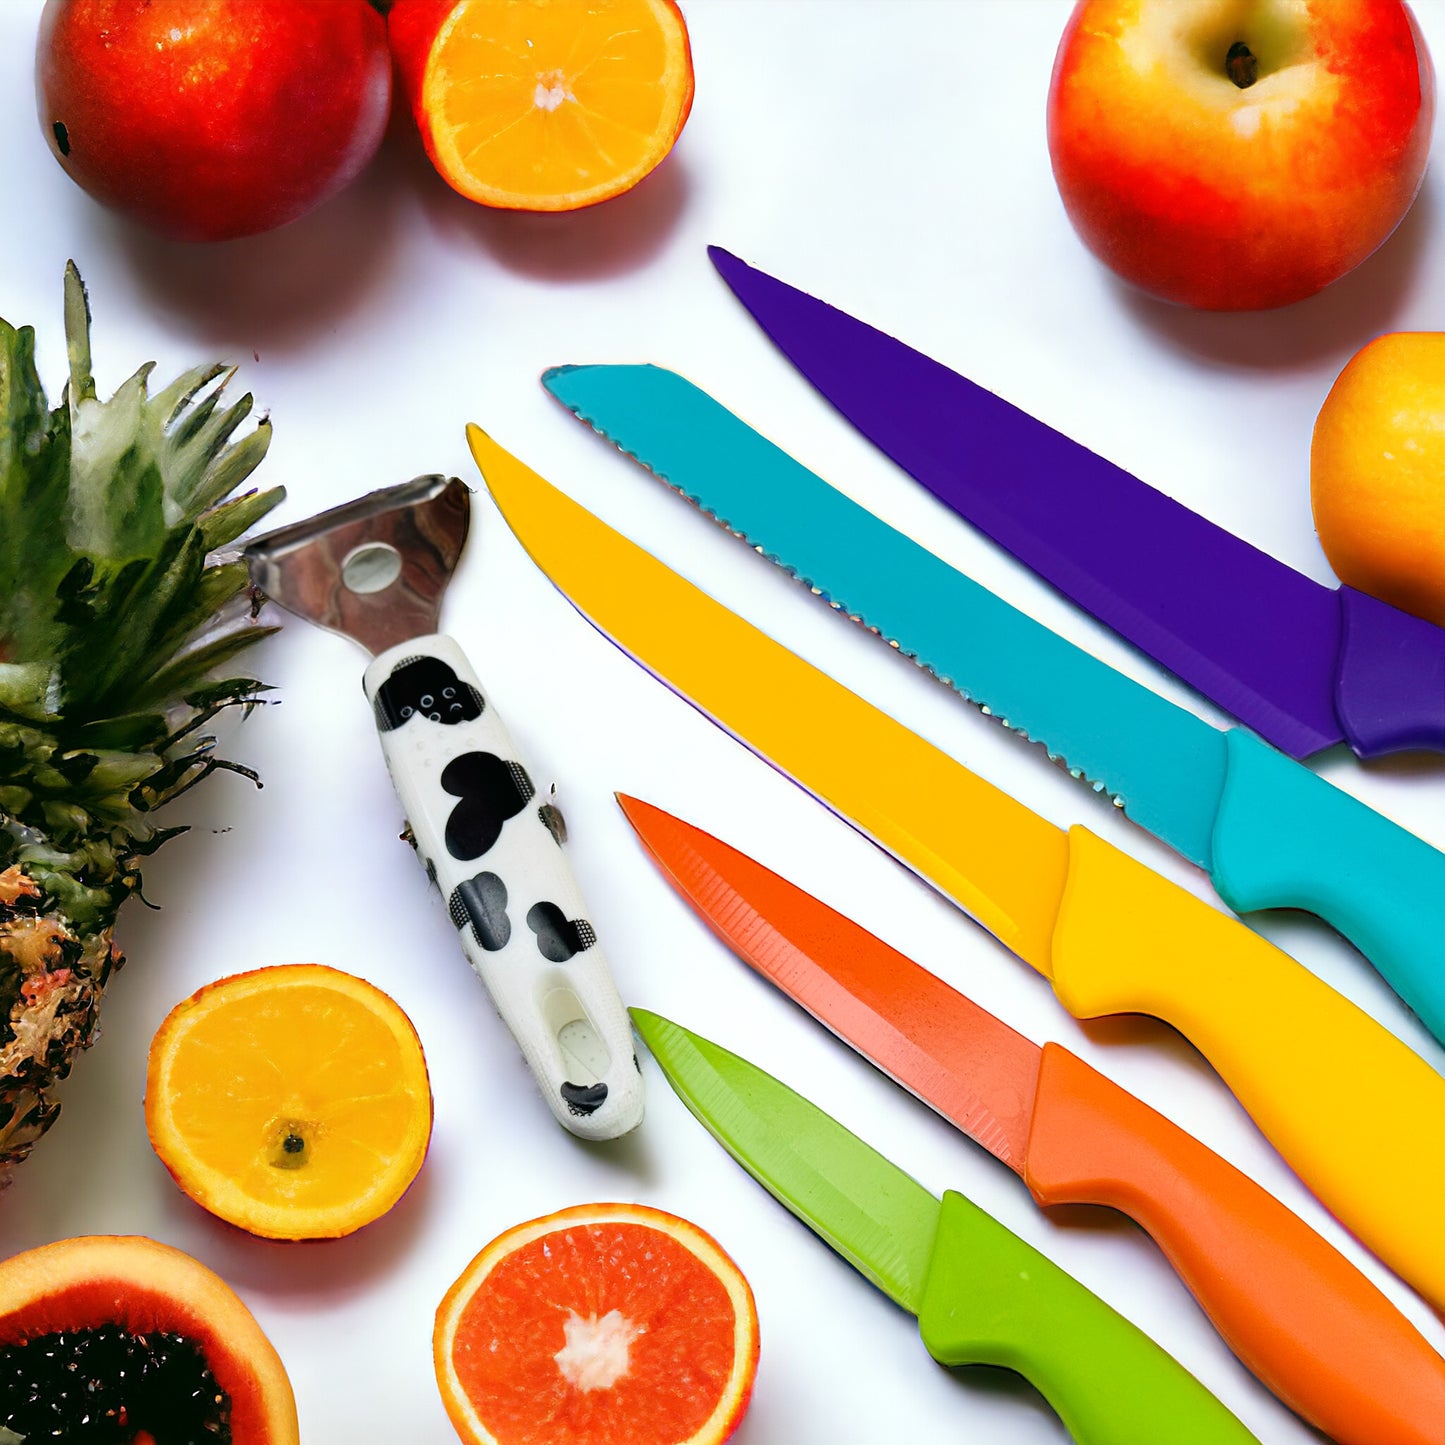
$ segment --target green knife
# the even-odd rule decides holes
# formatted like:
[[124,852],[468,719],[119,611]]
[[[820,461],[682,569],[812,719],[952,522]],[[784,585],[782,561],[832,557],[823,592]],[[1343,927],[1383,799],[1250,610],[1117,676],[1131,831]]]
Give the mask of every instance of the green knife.
[[755,1179],[891,1299],[918,1319],[924,1345],[934,1358],[947,1366],[986,1365],[1012,1370],[1028,1379],[1048,1401],[1078,1445],[1245,1445],[1257,1438],[1169,1354],[1077,1281],[962,1195],[950,1190],[941,1200],[817,1107],[749,1062],[653,1013],[633,1007],[632,1022],[688,1109]]

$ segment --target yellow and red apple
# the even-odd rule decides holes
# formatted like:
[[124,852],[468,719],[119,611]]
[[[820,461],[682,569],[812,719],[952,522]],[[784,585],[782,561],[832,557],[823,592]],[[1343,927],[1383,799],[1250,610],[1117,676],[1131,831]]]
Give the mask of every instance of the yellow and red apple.
[[1430,58],[1414,18],[1402,0],[1080,0],[1057,51],[1048,103],[1048,141],[1054,173],[1069,219],[1093,253],[1122,278],[1163,299],[1209,310],[1247,310],[1285,305],[1310,296],[1353,269],[1385,241],[1409,208],[1423,179],[1433,119],[1434,81]]

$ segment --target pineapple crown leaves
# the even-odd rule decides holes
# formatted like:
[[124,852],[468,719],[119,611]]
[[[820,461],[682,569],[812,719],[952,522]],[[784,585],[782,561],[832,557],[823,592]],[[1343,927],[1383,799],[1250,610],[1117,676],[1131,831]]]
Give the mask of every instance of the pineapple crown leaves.
[[282,489],[237,492],[266,454],[271,428],[265,418],[241,434],[252,407],[251,395],[223,404],[234,370],[218,364],[193,368],[153,395],[148,388],[152,364],[139,368],[106,402],[99,398],[91,369],[90,315],[84,286],[72,262],[65,273],[64,311],[69,375],[60,406],[50,407],[35,367],[34,329],[0,322],[0,869],[17,860],[55,897],[79,889],[95,906],[81,909],[97,927],[138,884],[133,861],[175,830],[156,830],[143,816],[217,769],[235,767],[214,755],[215,740],[199,731],[224,708],[254,706],[265,689],[252,678],[217,676],[236,654],[274,629],[255,625],[249,573],[229,545],[281,501]]
[[69,377],[61,407],[49,409],[35,368],[33,330],[0,323],[0,707],[35,720],[64,715],[77,724],[138,709],[165,708],[263,632],[249,625],[249,579],[243,563],[214,557],[282,499],[281,489],[232,495],[261,461],[270,440],[270,424],[264,419],[238,440],[231,440],[253,406],[249,394],[226,408],[219,404],[234,370],[217,365],[193,368],[152,397],[147,385],[153,365],[142,366],[107,402],[99,400],[91,370],[88,304],[73,262],[65,273],[65,315]]

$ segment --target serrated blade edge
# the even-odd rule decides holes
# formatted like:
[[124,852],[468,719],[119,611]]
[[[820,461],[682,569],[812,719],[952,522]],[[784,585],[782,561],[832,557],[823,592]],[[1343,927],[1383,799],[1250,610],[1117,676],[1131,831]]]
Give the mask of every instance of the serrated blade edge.
[[1338,593],[1304,576],[985,388],[867,323],[740,260],[717,246],[708,252],[724,282],[801,375],[863,435],[947,506],[1081,606],[1283,751],[1301,759],[1343,739],[1333,700],[1342,625]]
[[1131,817],[1203,868],[1210,866],[1212,826],[1226,770],[1221,732],[1057,636],[846,497],[685,378],[663,368],[644,365],[560,367],[543,374],[544,386],[574,414],[723,527],[990,715],[1038,744],[1089,786],[1108,793]]

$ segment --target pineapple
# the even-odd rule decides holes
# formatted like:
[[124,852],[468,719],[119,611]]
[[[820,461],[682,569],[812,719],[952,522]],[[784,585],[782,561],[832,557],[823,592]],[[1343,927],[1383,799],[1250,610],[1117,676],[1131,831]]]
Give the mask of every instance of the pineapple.
[[271,629],[254,625],[253,594],[244,562],[218,554],[282,499],[282,490],[235,492],[264,456],[271,433],[266,420],[231,440],[252,409],[249,394],[226,408],[218,404],[233,370],[216,364],[188,371],[159,393],[148,395],[146,364],[103,403],[91,375],[88,299],[73,263],[65,274],[64,304],[69,380],[59,406],[50,410],[34,366],[34,330],[0,323],[0,1181],[28,1152],[59,1112],[52,1090],[96,1036],[100,994],[123,960],[111,937],[118,909],[141,886],[140,861],[185,828],[154,823],[156,810],[219,768],[255,775],[218,757],[206,727],[224,708],[254,708],[264,687],[249,677],[217,677],[217,670]]

